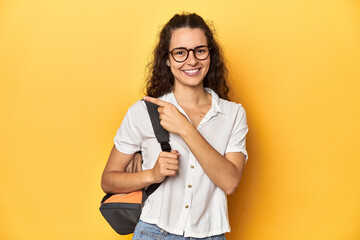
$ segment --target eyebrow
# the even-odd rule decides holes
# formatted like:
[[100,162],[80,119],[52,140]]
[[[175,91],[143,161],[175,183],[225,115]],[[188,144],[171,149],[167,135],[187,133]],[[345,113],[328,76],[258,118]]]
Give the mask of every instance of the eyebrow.
[[199,45],[194,47],[194,48],[178,47],[172,48],[172,50],[181,48],[189,50],[190,49],[194,49],[200,47],[208,46],[207,47],[209,46],[205,44],[202,45]]

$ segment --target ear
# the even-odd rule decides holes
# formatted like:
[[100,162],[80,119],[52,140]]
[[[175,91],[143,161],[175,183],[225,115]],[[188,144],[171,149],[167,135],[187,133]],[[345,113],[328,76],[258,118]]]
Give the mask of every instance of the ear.
[[166,61],[166,65],[170,67],[170,62],[168,58]]

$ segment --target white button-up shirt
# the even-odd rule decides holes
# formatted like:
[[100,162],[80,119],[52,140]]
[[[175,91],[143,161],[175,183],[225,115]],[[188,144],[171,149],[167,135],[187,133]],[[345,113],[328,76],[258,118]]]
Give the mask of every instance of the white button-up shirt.
[[[173,150],[177,150],[180,154],[178,175],[171,177],[167,177],[157,190],[146,200],[140,219],[145,222],[155,224],[166,231],[175,234],[190,237],[202,238],[221,234],[230,231],[226,194],[210,180],[189,148],[179,135],[170,132],[170,144]],[[242,152],[248,159],[245,143],[246,136],[248,129],[245,111],[242,105],[219,98],[217,94],[209,88],[205,89],[212,94],[212,106],[200,123],[197,129],[210,145],[222,155],[228,152]],[[131,154],[141,150],[143,158],[143,169],[152,169],[162,149],[156,139],[144,101],[139,101],[130,107],[114,139],[117,150],[127,154]],[[172,91],[158,99],[171,103],[190,120],[177,102]]]

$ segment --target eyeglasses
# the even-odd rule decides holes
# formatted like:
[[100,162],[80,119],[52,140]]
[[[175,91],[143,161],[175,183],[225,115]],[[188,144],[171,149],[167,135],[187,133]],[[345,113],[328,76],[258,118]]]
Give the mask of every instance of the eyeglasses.
[[189,55],[189,52],[192,51],[196,59],[200,60],[205,60],[210,54],[210,49],[209,47],[205,45],[201,45],[201,46],[196,47],[193,49],[187,49],[183,47],[172,49],[174,50],[170,51],[169,52],[175,61],[179,63],[186,61]]

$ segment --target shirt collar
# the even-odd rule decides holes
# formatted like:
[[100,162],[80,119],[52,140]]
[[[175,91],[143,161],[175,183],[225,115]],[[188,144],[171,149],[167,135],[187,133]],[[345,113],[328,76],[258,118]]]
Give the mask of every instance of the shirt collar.
[[[212,95],[212,105],[210,110],[208,111],[212,114],[209,115],[214,116],[218,114],[216,113],[220,113],[225,114],[225,112],[222,107],[221,109],[220,103],[220,99],[218,95],[210,88],[205,88],[206,91]],[[178,103],[174,95],[173,91],[170,92],[166,94],[159,98],[162,100],[170,103],[177,107],[180,111],[184,114],[183,110],[179,104]]]
[[220,103],[220,99],[218,95],[213,90],[209,88],[205,88],[206,91],[212,94],[212,101],[211,112],[212,110],[215,116],[218,113],[226,114],[225,113],[223,109],[222,107],[221,109]]

